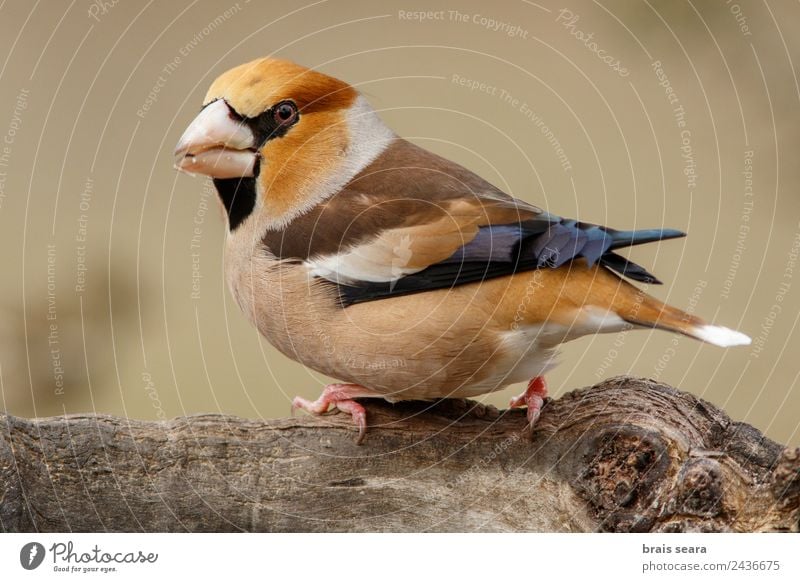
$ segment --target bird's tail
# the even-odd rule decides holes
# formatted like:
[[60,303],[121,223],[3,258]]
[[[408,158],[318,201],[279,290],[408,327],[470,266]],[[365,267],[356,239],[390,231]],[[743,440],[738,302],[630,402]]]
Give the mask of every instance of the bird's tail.
[[[622,304],[616,310],[619,316],[631,324],[647,327],[663,329],[683,334],[717,346],[726,347],[751,344],[751,339],[743,333],[722,326],[712,325],[693,315],[663,303],[623,281],[626,289],[618,294],[617,302]],[[683,237],[685,233],[672,229],[647,229],[632,231],[613,231],[610,250],[661,240]],[[601,260],[601,264],[633,279],[657,282],[654,277],[640,267],[613,253],[609,253],[605,256],[610,260]],[[640,272],[651,279],[637,277]]]
[[620,280],[620,284],[613,296],[611,308],[619,317],[631,324],[644,327],[661,329],[683,334],[717,346],[726,347],[742,345],[749,345],[751,341],[750,337],[738,331],[726,327],[709,324],[700,318],[664,303],[640,290],[624,281]]

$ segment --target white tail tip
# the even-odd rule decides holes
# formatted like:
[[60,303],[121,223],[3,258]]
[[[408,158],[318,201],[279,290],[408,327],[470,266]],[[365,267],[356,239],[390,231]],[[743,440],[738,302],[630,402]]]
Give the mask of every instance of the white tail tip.
[[751,342],[751,338],[740,332],[725,327],[712,325],[705,325],[693,329],[695,337],[709,343],[722,347],[727,347],[743,345],[749,345]]

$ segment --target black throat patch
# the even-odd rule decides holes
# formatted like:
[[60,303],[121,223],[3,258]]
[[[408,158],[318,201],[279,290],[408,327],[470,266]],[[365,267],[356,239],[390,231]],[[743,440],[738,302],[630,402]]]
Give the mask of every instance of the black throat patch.
[[215,179],[213,181],[222,202],[226,210],[229,221],[229,228],[232,233],[254,210],[256,199],[256,177],[243,178]]

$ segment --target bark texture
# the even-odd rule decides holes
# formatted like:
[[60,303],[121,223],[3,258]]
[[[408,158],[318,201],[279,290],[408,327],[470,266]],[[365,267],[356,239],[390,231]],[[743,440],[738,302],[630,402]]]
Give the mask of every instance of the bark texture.
[[88,414],[31,420],[0,415],[0,527],[5,531],[693,531],[797,531],[800,518],[800,450],[783,447],[701,399],[652,381],[619,377],[548,402],[532,435],[526,434],[524,410],[502,411],[467,400],[393,404],[366,400],[370,428],[363,446],[356,446],[349,417],[343,414],[261,421],[216,415],[196,415],[159,423]]

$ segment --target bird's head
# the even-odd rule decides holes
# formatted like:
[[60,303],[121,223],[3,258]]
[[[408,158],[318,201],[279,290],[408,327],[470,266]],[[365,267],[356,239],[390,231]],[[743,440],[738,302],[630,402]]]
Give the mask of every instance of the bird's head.
[[181,171],[212,177],[229,214],[231,231],[255,211],[268,217],[267,223],[283,224],[338,190],[359,169],[363,158],[377,155],[392,135],[355,89],[345,82],[284,60],[264,58],[236,67],[224,73],[213,82],[205,98],[202,110],[182,135],[175,151],[175,167]]

